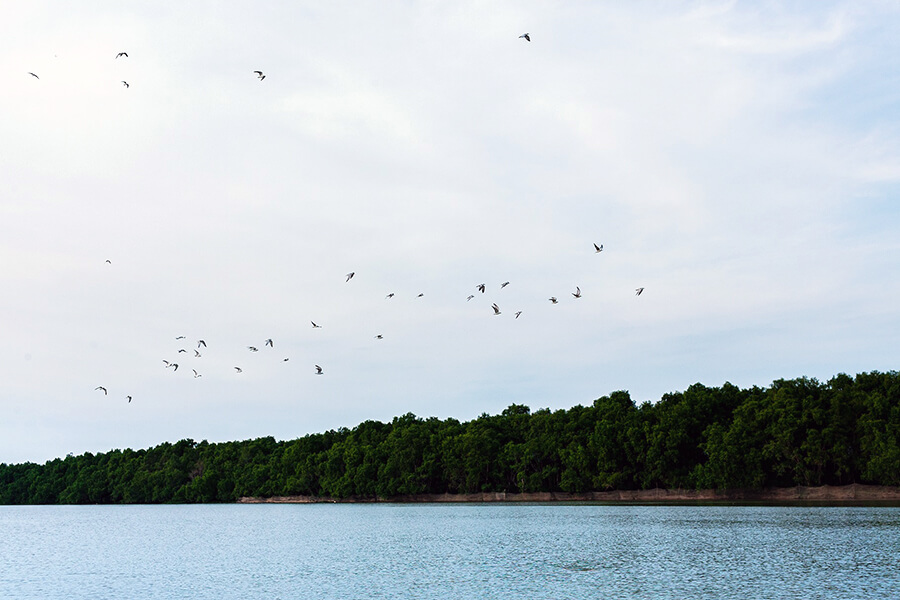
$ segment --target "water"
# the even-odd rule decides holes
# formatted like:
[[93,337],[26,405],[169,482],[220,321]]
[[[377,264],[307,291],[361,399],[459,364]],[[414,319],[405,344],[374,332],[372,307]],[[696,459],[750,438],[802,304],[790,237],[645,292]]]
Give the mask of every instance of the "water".
[[900,598],[900,509],[879,507],[810,508],[806,507],[478,505],[259,505],[0,507],[0,599],[243,599],[500,599],[824,599]]

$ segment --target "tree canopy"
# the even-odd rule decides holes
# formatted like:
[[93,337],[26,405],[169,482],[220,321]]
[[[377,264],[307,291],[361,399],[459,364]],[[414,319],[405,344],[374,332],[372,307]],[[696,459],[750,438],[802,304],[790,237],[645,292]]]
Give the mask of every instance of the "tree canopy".
[[388,423],[366,421],[351,429],[341,428],[285,442],[269,437],[217,444],[187,439],[142,450],[114,450],[100,454],[85,453],[43,463],[0,464],[0,504],[232,502],[243,496],[307,495],[329,497],[388,498],[405,494],[495,492],[575,492],[652,488],[727,489],[851,484],[900,485],[900,374],[893,372],[836,376],[826,383],[807,378],[774,381],[768,388],[707,387],[698,383],[681,392],[666,394],[658,402],[636,405],[624,390],[596,399],[592,405],[553,411],[513,404],[496,416],[485,414],[468,422],[402,415]]

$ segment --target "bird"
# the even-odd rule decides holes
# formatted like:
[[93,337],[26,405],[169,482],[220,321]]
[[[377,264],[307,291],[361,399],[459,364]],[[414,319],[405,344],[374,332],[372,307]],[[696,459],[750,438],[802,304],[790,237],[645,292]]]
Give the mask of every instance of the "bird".
[[595,253],[599,253],[602,252],[603,248],[603,244],[600,244],[599,246],[595,243],[594,242]]
[[108,258],[105,262],[108,264],[111,264],[111,262]]
[[252,72],[255,73],[260,81],[264,80],[266,76],[262,71],[257,70]]
[[582,296],[581,292],[580,287],[576,286],[576,292],[572,293],[572,295],[576,298],[581,298]]
[[94,389],[96,390],[102,390],[104,393],[104,395],[108,395],[107,390],[106,388],[102,386],[99,386]]
[[184,349],[180,349],[179,348],[178,353],[186,353],[186,350]]
[[355,273],[356,272],[351,272],[346,275],[346,282],[348,282],[354,277]]
[[273,344],[273,340],[270,338],[265,341],[265,345],[270,347],[274,347]]
[[375,338],[376,339],[381,340],[383,339],[383,335],[381,334],[377,334],[378,335],[374,336]]
[[170,364],[168,360],[163,359],[164,364],[165,362],[166,368],[168,368]]
[[288,359],[287,357],[283,359],[283,362],[285,362],[289,361],[289,357]]
[[313,329],[314,328],[321,328],[321,326],[316,324],[315,322],[311,321]]
[[636,296],[639,296],[644,290],[643,286],[639,288],[636,288]]
[[248,346],[247,348],[252,352],[258,352],[258,348],[257,348],[253,346]]
[[483,293],[485,292],[485,284],[483,283],[478,285],[477,284],[476,289],[479,291]]
[[194,374],[194,378],[198,378],[202,376],[202,375],[197,372],[196,369],[192,369],[192,370]]
[[502,283],[500,287],[500,289],[502,289],[509,285],[510,283],[511,282],[507,281],[503,283]]
[[132,396],[128,395],[127,397],[126,395],[126,398],[129,404],[132,400]]
[[424,293],[419,293],[417,297],[418,298],[420,298],[424,296]]
[[494,311],[494,316],[502,314],[497,304],[495,302],[493,305],[492,303],[492,308]]
[[122,56],[128,57],[128,54],[125,52],[119,52],[116,56],[115,58],[117,59]]
[[394,293],[389,293],[385,298],[385,299],[389,299],[393,297],[394,295]]
[[202,339],[198,341],[198,345],[197,348],[199,349],[201,346],[206,347],[206,342]]
[[195,353],[195,357],[199,357],[203,356],[199,353],[199,351],[195,349],[194,351]]
[[174,339],[178,340],[185,339],[185,336],[181,335],[183,336],[178,336]]
[[122,82],[124,86],[124,87],[129,88],[130,86],[127,82],[123,80]]
[[166,368],[172,367],[173,368],[173,372],[177,371],[179,366],[177,363],[170,363]]
[[31,72],[29,72],[30,75],[37,79],[41,79],[35,73]]
[[235,369],[237,373],[242,373],[242,369],[239,367],[235,366],[234,369]]
[[521,315],[523,311],[517,311],[515,314],[515,318],[517,319]]
[[319,375],[323,374],[323,368],[318,365],[314,365],[316,369],[316,374]]
[[474,295],[469,295],[466,300],[469,301],[474,298]]
[[518,37],[526,39],[526,41],[530,42],[530,34],[526,32],[526,33],[523,34]]
[[551,303],[556,304],[558,303],[558,299],[556,297],[553,297],[549,298],[549,300]]

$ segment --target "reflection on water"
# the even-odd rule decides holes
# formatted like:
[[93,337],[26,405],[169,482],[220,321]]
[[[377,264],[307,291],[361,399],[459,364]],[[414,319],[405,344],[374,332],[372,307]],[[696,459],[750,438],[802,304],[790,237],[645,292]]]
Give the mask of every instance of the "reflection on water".
[[166,598],[216,599],[293,598],[482,598],[826,599],[900,598],[900,509],[883,507],[823,508],[799,507],[480,505],[329,505],[94,506],[90,507],[0,507],[0,598]]

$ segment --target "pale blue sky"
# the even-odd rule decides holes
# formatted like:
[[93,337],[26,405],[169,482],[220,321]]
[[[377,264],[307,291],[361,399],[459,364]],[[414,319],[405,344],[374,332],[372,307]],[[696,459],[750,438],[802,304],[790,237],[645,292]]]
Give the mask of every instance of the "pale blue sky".
[[[145,447],[186,437],[219,441],[271,435],[281,439],[403,414],[469,419],[517,403],[563,409],[624,388],[640,403],[696,383],[766,386],[774,379],[896,369],[900,355],[900,243],[898,109],[900,102],[900,8],[889,2],[463,2],[307,3],[266,7],[227,2],[93,3],[88,7],[35,1],[0,5],[0,140],[0,312],[4,334],[0,339],[0,462],[41,461],[73,452]],[[197,359],[192,352],[201,337],[208,345]]]

